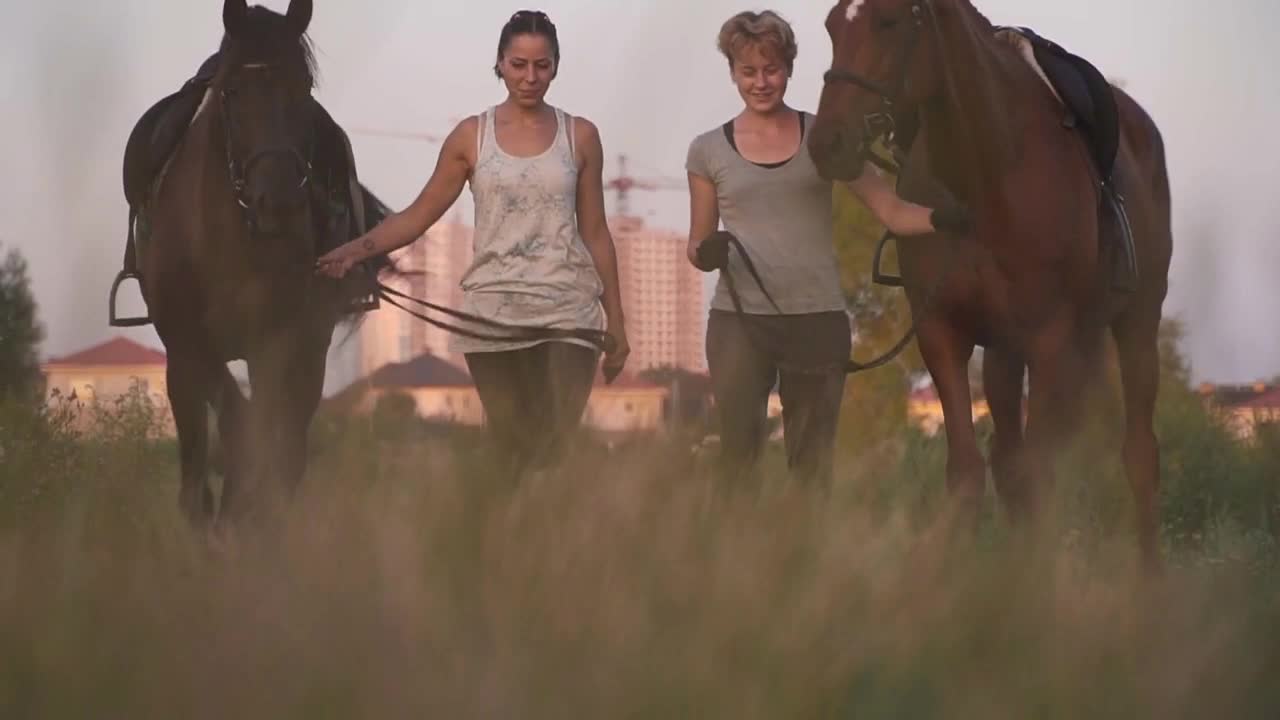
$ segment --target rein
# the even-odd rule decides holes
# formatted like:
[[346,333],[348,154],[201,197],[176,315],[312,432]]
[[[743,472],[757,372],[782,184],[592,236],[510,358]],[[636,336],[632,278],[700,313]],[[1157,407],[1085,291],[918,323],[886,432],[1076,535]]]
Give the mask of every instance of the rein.
[[[514,325],[503,323],[456,310],[408,295],[377,281],[377,297],[411,316],[447,331],[473,339],[514,342],[576,339],[587,342],[606,354],[612,352],[615,346],[614,338],[605,331],[582,328],[569,329]],[[428,310],[433,310],[464,321],[481,325],[502,332],[497,334],[474,331],[434,318],[405,306],[401,300]]]
[[[892,361],[908,346],[915,335],[915,322],[906,334],[888,351],[867,362],[862,362],[851,359],[847,360],[844,369],[846,375],[878,368]],[[728,242],[739,255],[755,284],[772,306],[778,315],[784,314],[769,292],[741,242],[735,235],[727,234]],[[721,273],[723,277],[737,316],[744,320],[746,315],[733,276],[726,266]],[[887,233],[881,242],[881,247],[891,235]],[[750,326],[744,323],[744,329],[750,332]],[[878,267],[879,248],[876,254]]]

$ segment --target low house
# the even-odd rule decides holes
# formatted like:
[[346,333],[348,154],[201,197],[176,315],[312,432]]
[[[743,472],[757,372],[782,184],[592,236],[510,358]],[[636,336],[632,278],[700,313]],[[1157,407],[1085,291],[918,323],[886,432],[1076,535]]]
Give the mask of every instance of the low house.
[[1260,425],[1280,422],[1280,385],[1259,382],[1245,385],[1216,385],[1207,383],[1200,386],[1199,393],[1210,410],[1219,414],[1236,437],[1245,440],[1251,439]]
[[171,414],[169,410],[166,383],[166,354],[123,337],[116,337],[100,344],[60,357],[51,358],[40,366],[45,378],[46,394],[50,402],[70,400],[81,410],[96,403],[109,406],[135,389],[151,401],[161,414],[166,432],[173,433]]
[[[465,425],[481,425],[484,421],[483,407],[468,371],[429,353],[424,353],[408,361],[385,365],[367,377],[356,381],[325,402],[327,406],[339,412],[366,414],[372,412],[382,398],[391,395],[404,395],[413,399],[416,414],[422,418]],[[598,373],[583,416],[583,424],[605,432],[631,432],[657,429],[664,425],[669,388],[626,375],[619,377],[611,384],[606,384]]]
[[355,381],[331,399],[327,404],[353,414],[367,414],[372,412],[382,398],[388,395],[403,395],[412,398],[417,416],[427,419],[469,425],[480,425],[483,420],[483,410],[468,372],[430,353],[424,353],[406,362],[386,364],[365,378]]
[[669,388],[628,375],[619,376],[612,384],[605,384],[603,378],[598,374],[583,417],[584,424],[595,429],[607,432],[632,432],[657,430],[665,425],[667,400],[670,393]]

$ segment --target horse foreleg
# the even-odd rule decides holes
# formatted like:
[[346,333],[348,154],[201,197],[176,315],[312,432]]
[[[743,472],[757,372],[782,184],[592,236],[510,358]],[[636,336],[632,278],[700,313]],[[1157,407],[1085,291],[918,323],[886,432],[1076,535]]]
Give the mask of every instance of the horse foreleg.
[[290,497],[295,496],[304,476],[307,460],[307,438],[310,425],[322,395],[327,358],[327,342],[312,341],[301,345],[289,365],[289,371],[285,379],[286,396],[281,398],[285,423],[282,428],[282,457],[281,478],[286,492]]
[[281,500],[286,500],[294,494],[301,481],[306,462],[306,437],[310,422],[319,402],[324,378],[327,343],[301,334],[285,333],[272,338],[249,361],[250,374],[253,391],[250,403],[251,413],[252,442],[257,446],[254,453],[254,476],[262,481],[258,488]]
[[170,350],[166,371],[167,394],[178,437],[181,477],[179,507],[194,528],[205,529],[214,514],[214,498],[208,483],[208,424],[207,411],[209,379],[203,359],[188,352]]
[[975,520],[985,486],[985,464],[977,443],[972,414],[972,400],[967,368],[974,349],[974,343],[961,337],[954,329],[940,323],[931,323],[919,329],[918,340],[921,352],[938,394],[943,409],[948,451],[947,460],[947,487],[952,498],[958,502],[962,510]]
[[1062,457],[1073,432],[1078,429],[1083,403],[1084,384],[1087,380],[1085,355],[1080,346],[1074,317],[1068,312],[1064,312],[1045,325],[1035,338],[1028,356],[1029,386],[1026,431],[1026,452],[1037,473],[1026,486],[1025,507],[1030,518],[1034,519],[1040,512],[1044,497],[1055,486],[1056,464]]
[[1153,426],[1160,371],[1158,349],[1159,312],[1153,314],[1124,316],[1113,327],[1120,364],[1124,398],[1126,424],[1123,452],[1125,471],[1135,499],[1138,540],[1142,559],[1147,572],[1159,572],[1162,564],[1158,543],[1158,520],[1157,498],[1159,487],[1159,449]]
[[218,428],[223,460],[223,483],[219,513],[219,522],[232,521],[241,513],[241,496],[243,477],[247,461],[246,434],[247,403],[235,378],[224,364],[220,370],[215,404],[218,420]]
[[994,428],[989,450],[995,488],[1009,515],[1015,519],[1026,515],[1030,479],[1026,470],[1023,455],[1023,382],[1026,365],[1021,356],[1005,348],[987,348],[983,358],[983,385]]

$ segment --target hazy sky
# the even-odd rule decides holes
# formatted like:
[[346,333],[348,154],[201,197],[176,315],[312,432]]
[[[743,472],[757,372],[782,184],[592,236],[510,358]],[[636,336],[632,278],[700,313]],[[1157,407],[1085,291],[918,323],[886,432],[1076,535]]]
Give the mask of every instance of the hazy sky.
[[[1280,206],[1275,197],[1280,184],[1280,84],[1275,77],[1280,6],[1275,0],[977,0],[978,7],[995,23],[1027,25],[1091,60],[1144,104],[1164,132],[1173,187],[1175,246],[1168,314],[1183,315],[1191,329],[1189,347],[1197,378],[1243,381],[1280,374],[1280,335],[1271,324],[1280,312]],[[318,0],[310,33],[317,47],[321,75],[320,98],[343,126],[443,134],[455,119],[502,100],[501,86],[491,72],[498,30],[516,8],[539,7],[550,14],[560,30],[564,63],[549,100],[600,125],[607,155],[629,154],[635,176],[682,179],[685,153],[690,138],[730,117],[740,106],[713,42],[720,23],[739,9],[772,7],[794,22],[801,49],[788,99],[796,107],[814,110],[831,48],[821,25],[831,1],[803,0],[754,6],[735,0],[553,0],[530,6],[508,1],[424,2],[420,0]],[[129,129],[151,103],[179,86],[216,46],[221,33],[221,0],[140,0],[33,2],[0,2],[0,129],[0,245],[20,248],[29,260],[48,338],[45,355],[64,353],[107,338],[106,297],[122,251],[127,212],[120,185],[120,160]],[[395,208],[411,200],[432,169],[437,145],[357,135],[353,137],[362,179]],[[632,208],[649,214],[649,222],[685,230],[688,202],[682,191],[636,193]],[[159,347],[149,328],[125,333]],[[469,193],[464,192],[460,209],[470,218]],[[267,5],[283,12],[288,0],[271,0]]]

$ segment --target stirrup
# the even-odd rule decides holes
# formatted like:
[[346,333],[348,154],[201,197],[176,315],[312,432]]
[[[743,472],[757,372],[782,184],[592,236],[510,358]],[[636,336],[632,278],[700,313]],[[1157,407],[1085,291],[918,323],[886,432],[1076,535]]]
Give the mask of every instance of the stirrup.
[[119,287],[125,280],[133,279],[141,283],[141,276],[136,272],[122,269],[116,276],[112,283],[109,294],[109,325],[113,327],[136,327],[152,324],[148,315],[129,318],[118,318],[116,312],[116,300]]
[[877,244],[872,261],[872,280],[874,284],[890,287],[904,287],[904,282],[901,276],[890,275],[882,271],[882,255],[886,245],[892,240],[896,240],[896,236],[891,232],[886,230]]

